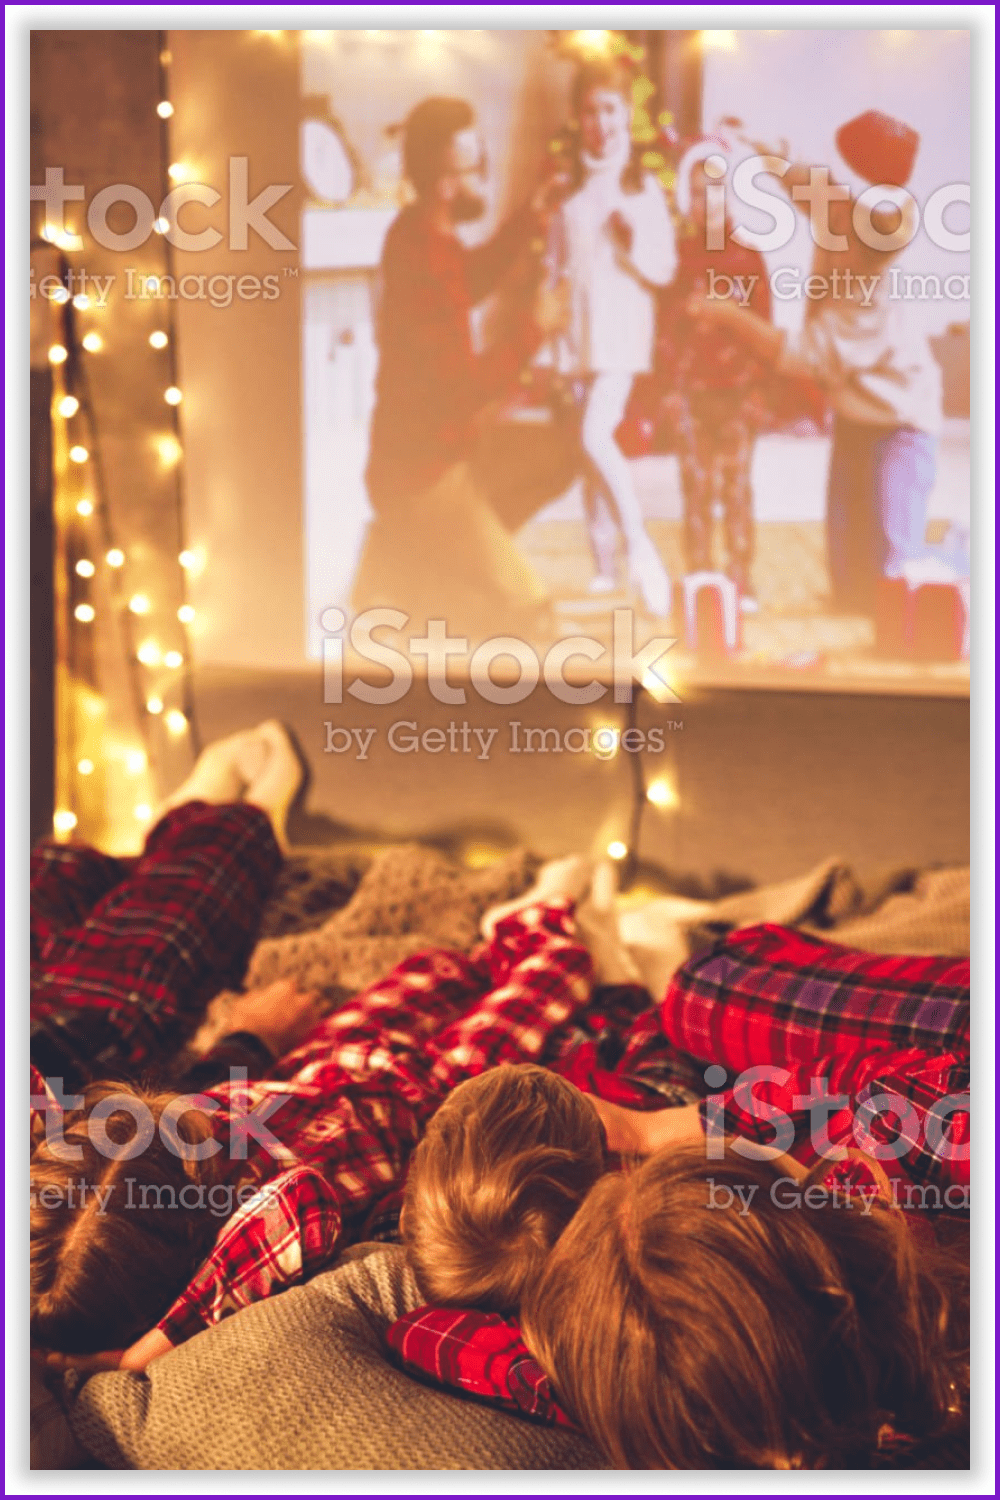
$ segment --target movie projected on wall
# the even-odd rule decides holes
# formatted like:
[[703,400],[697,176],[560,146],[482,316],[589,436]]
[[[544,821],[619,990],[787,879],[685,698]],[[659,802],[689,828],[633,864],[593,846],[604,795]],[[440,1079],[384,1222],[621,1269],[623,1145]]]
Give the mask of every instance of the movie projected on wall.
[[673,641],[655,669],[668,681],[965,692],[968,682],[970,487],[969,334],[970,112],[969,33],[958,31],[388,31],[300,32],[304,498],[309,655],[320,656],[324,635],[375,609],[394,610],[379,640],[426,637],[429,620],[468,643],[510,636],[538,651],[578,638],[610,647],[616,628],[635,642]]

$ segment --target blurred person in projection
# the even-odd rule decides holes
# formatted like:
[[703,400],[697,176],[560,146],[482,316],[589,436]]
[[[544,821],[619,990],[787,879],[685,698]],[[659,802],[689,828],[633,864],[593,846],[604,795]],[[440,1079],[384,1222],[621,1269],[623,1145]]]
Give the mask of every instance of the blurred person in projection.
[[615,556],[619,539],[623,542],[629,583],[652,616],[667,617],[671,607],[671,584],[662,559],[647,531],[627,459],[615,439],[637,375],[651,371],[655,338],[657,293],[674,275],[676,256],[673,228],[665,198],[656,178],[642,169],[633,143],[630,75],[623,60],[615,57],[582,63],[572,83],[572,105],[577,127],[577,151],[568,194],[556,223],[559,267],[570,280],[570,322],[553,355],[558,369],[579,381],[583,391],[581,433],[585,507],[596,572],[591,584],[592,592],[611,592],[615,587]]

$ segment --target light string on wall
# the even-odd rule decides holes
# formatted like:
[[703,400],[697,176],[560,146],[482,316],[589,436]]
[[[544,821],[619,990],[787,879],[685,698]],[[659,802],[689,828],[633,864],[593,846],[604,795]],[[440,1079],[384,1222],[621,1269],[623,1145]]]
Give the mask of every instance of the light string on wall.
[[[83,247],[81,236],[44,224],[32,250],[45,248],[58,255],[54,286],[44,293],[54,306],[57,332],[47,354],[53,374],[53,419],[57,666],[63,669],[57,709],[56,803],[52,827],[57,838],[69,838],[79,826],[82,807],[94,808],[89,786],[100,761],[122,757],[130,788],[145,774],[144,789],[105,809],[105,826],[85,830],[112,846],[127,847],[154,815],[148,774],[162,764],[165,750],[183,745],[192,756],[198,749],[191,676],[190,628],[196,615],[187,595],[187,578],[199,561],[185,537],[181,420],[174,316],[169,298],[162,299],[163,315],[147,340],[153,359],[164,361],[163,389],[166,423],[153,444],[161,465],[168,470],[174,522],[173,557],[167,567],[181,570],[176,584],[155,581],[164,559],[154,556],[137,559],[119,537],[110,500],[90,362],[106,351],[110,330],[95,325],[110,316],[105,301],[88,296],[84,274],[75,274],[71,257]],[[107,703],[96,670],[94,640],[104,621],[100,616],[102,596],[109,606],[127,676],[127,693],[134,721],[127,745],[114,747],[96,737],[95,725]],[[170,57],[160,38],[158,114],[162,195],[171,181],[168,123],[174,112],[165,84]],[[172,250],[163,220],[155,223],[165,278],[172,275]],[[158,295],[161,279],[153,275],[142,278],[146,295]],[[181,600],[165,619],[161,594]],[[92,325],[81,337],[78,324],[85,314]],[[155,636],[149,626],[158,613],[161,617]]]

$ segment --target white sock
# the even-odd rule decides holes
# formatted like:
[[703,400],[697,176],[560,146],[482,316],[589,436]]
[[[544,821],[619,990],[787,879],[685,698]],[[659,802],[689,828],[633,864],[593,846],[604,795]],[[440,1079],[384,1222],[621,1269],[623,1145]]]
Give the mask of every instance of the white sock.
[[190,774],[177,790],[163,802],[161,813],[190,801],[203,801],[214,804],[241,801],[248,781],[243,769],[243,759],[251,748],[254,731],[242,731],[208,745],[199,756]]
[[246,789],[243,800],[259,807],[269,815],[279,846],[286,852],[288,848],[286,824],[289,810],[303,781],[303,769],[290,737],[282,724],[275,719],[263,723],[250,733],[256,738],[255,750],[262,753],[259,770]]
[[507,916],[532,905],[543,904],[560,897],[568,897],[576,902],[589,887],[593,866],[592,861],[585,857],[575,855],[551,861],[542,866],[532,887],[517,898],[489,909],[482,918],[480,930],[489,941],[493,938],[497,924]]

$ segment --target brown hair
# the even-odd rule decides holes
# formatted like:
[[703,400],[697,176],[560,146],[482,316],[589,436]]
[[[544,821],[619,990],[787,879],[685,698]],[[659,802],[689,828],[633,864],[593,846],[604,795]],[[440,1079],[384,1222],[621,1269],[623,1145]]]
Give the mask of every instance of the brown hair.
[[507,1312],[516,1310],[552,1246],[604,1168],[604,1131],[595,1111],[577,1088],[548,1071],[533,1065],[503,1065],[459,1086],[435,1114],[413,1158],[406,1186],[402,1231],[418,1283],[428,1301]]
[[[571,85],[571,107],[577,122],[588,93],[596,90],[606,90],[616,93],[628,104],[632,105],[632,80],[627,66],[619,57],[588,59],[577,66]],[[638,194],[643,188],[643,173],[640,148],[633,142],[631,158],[621,173],[621,189],[628,194]],[[573,189],[582,185],[584,173],[578,149],[574,170]]]
[[442,175],[446,154],[454,136],[475,124],[475,111],[466,100],[447,97],[432,97],[423,101],[412,110],[401,126],[403,171],[419,196],[425,195],[433,189]]
[[859,1206],[792,1207],[797,1186],[772,1164],[734,1156],[706,1165],[703,1147],[685,1147],[656,1155],[634,1173],[610,1175],[598,1183],[552,1252],[521,1313],[525,1337],[565,1405],[616,1466],[624,1468],[777,1468],[850,1467],[870,1460],[882,1424],[925,1437],[944,1427],[968,1378],[967,1267],[930,1249],[919,1254],[901,1211],[882,1199],[866,1216]]
[[[175,1120],[162,1118],[176,1095],[148,1093],[126,1084],[94,1083],[84,1091],[82,1108],[65,1115],[61,1140],[40,1141],[31,1156],[31,1300],[30,1320],[32,1340],[67,1354],[125,1347],[153,1327],[187,1283],[219,1229],[200,1194],[182,1191],[215,1180],[210,1161],[184,1160],[178,1153],[196,1147],[210,1135],[205,1117],[190,1110]],[[155,1129],[145,1145],[136,1117],[146,1111]]]

